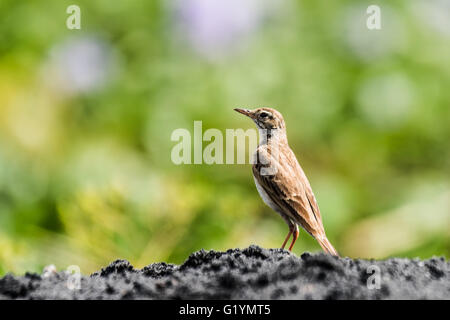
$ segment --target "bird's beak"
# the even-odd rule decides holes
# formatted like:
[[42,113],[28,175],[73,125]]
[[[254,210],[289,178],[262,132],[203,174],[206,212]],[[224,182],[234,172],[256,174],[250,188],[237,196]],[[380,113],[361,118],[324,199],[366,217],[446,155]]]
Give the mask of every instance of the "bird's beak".
[[251,118],[252,118],[253,113],[252,112],[252,111],[248,109],[244,109],[236,108],[234,110]]

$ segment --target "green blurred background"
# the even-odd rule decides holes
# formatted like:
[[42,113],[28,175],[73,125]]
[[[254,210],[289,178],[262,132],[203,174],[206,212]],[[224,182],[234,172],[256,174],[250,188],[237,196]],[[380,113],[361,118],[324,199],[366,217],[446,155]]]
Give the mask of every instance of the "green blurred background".
[[[252,122],[231,110],[235,107],[273,106],[283,113],[287,123],[289,142],[310,180],[320,206],[328,236],[343,256],[371,258],[450,256],[450,4],[447,0],[363,1],[182,0],[162,1],[63,1],[59,0],[35,1],[0,0],[0,274],[42,270],[44,266],[54,263],[59,270],[78,264],[85,275],[121,257],[139,268],[157,261],[180,263],[192,252],[202,248],[219,250],[256,244],[268,248],[279,247],[288,231],[284,221],[261,201],[254,185],[250,165],[174,165],[171,160],[171,133],[178,128],[193,130],[193,120],[203,120],[203,129],[255,128]],[[66,29],[66,8],[74,3],[81,7],[81,30]],[[382,30],[367,30],[367,8],[371,3],[380,5]],[[293,252],[320,251],[318,244],[303,230]]]

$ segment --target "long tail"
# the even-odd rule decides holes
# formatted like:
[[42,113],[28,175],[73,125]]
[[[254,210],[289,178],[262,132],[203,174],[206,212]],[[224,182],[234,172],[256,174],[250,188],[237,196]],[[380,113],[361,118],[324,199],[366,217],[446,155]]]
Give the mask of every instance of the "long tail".
[[317,237],[316,239],[319,243],[322,248],[326,253],[339,257],[339,255],[335,248],[332,245],[325,235],[321,236],[323,237]]

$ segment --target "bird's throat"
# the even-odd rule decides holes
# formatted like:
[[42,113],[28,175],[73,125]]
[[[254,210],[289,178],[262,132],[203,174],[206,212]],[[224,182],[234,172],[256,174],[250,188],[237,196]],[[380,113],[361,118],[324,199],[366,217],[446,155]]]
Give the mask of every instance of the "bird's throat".
[[276,143],[277,144],[283,143],[287,142],[286,135],[283,129],[262,129],[258,127],[260,140],[259,145],[270,144]]

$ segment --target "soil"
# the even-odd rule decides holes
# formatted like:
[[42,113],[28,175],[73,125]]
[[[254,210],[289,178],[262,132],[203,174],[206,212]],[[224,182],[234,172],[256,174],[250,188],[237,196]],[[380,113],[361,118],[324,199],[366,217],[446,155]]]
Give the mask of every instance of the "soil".
[[23,276],[6,275],[0,279],[0,299],[450,299],[450,262],[443,258],[433,258],[428,260],[395,258],[381,261],[344,258],[338,258],[323,254],[314,254],[304,253],[300,257],[280,249],[263,249],[257,246],[251,246],[244,249],[231,249],[225,252],[209,251],[202,250],[194,253],[181,265],[168,264],[163,262],[151,264],[141,269],[135,269],[127,260],[116,260],[106,267],[88,276],[81,276],[78,289],[68,288],[69,274],[65,272],[51,272],[45,275],[27,273]]

